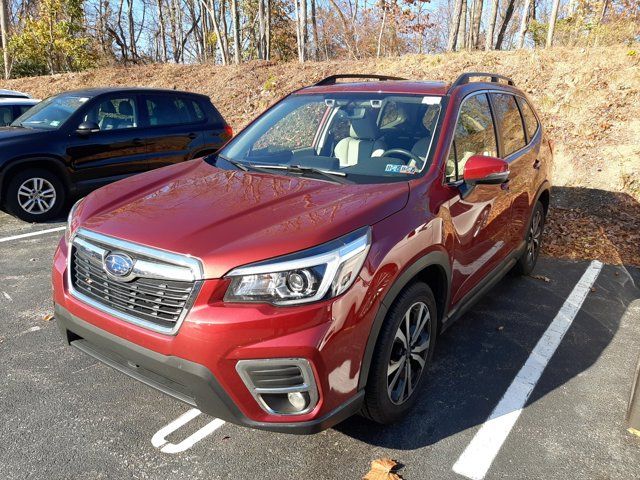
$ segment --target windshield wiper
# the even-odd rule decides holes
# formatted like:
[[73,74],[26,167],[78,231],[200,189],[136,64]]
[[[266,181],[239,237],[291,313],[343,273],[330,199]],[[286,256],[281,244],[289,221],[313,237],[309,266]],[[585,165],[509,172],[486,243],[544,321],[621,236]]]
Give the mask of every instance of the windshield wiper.
[[311,173],[328,179],[331,181],[339,183],[346,183],[345,177],[347,177],[347,173],[338,171],[322,169],[321,168],[298,165],[291,165],[275,164],[271,165],[267,164],[262,164],[258,165],[254,164],[246,165],[257,170],[281,170],[294,173],[307,174]]
[[239,169],[244,171],[248,171],[249,170],[249,166],[243,162],[238,161],[230,159],[222,155],[218,154],[215,155],[217,161],[217,158],[220,158],[234,166]]

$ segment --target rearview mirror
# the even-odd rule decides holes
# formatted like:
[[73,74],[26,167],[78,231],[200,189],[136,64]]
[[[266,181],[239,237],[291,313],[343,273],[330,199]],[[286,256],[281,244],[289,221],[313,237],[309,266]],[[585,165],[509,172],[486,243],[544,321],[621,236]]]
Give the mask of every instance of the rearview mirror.
[[76,131],[77,134],[82,135],[88,135],[92,133],[95,133],[100,132],[100,128],[98,124],[94,122],[86,121],[81,123],[78,127]]
[[504,160],[495,157],[480,155],[474,155],[469,158],[464,167],[463,177],[465,182],[470,185],[481,184],[501,184],[507,182],[509,175],[509,164]]

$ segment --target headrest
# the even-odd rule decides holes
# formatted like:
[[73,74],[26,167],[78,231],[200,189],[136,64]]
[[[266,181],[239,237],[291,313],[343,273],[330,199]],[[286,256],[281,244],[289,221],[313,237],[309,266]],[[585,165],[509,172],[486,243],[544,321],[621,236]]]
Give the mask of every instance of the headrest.
[[115,107],[111,101],[106,101],[101,104],[99,108],[100,112],[105,113],[116,113]]
[[130,102],[128,101],[122,101],[119,105],[119,112],[121,115],[128,116],[132,116],[133,114],[133,109]]
[[362,119],[352,119],[351,121],[350,136],[353,138],[365,140],[374,140],[378,138],[378,130],[375,119],[373,117],[365,115]]

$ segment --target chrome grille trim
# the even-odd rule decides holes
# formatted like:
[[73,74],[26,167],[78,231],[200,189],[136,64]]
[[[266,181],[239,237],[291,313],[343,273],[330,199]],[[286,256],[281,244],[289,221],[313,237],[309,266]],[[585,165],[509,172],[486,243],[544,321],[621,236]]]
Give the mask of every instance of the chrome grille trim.
[[[85,229],[78,229],[69,241],[68,249],[67,278],[69,293],[75,298],[103,312],[130,323],[158,332],[172,335],[176,334],[198,295],[204,275],[200,260],[191,256],[178,254],[148,247],[107,236]],[[103,267],[104,256],[114,252],[123,252],[135,259],[134,269],[130,275],[123,279],[119,279],[107,274]]]

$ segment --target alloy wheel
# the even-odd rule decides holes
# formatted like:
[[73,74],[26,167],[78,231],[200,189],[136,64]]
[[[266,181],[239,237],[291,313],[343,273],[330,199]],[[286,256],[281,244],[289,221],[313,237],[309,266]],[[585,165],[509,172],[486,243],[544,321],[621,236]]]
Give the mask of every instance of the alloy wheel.
[[400,405],[407,401],[415,389],[422,375],[428,357],[431,333],[431,318],[428,306],[422,302],[415,302],[406,312],[397,329],[387,370],[387,389],[389,398],[393,404]]
[[543,218],[541,210],[536,208],[529,230],[527,242],[527,261],[530,265],[534,263],[538,255],[540,247],[543,227]]
[[25,180],[18,189],[17,196],[20,207],[26,212],[36,215],[43,214],[51,210],[55,204],[57,196],[54,186],[47,179],[36,177]]

